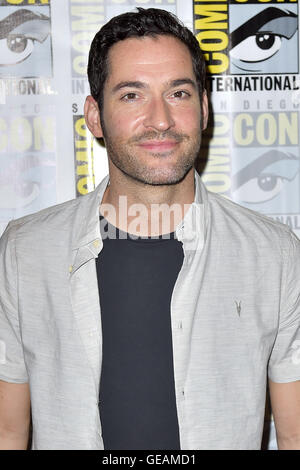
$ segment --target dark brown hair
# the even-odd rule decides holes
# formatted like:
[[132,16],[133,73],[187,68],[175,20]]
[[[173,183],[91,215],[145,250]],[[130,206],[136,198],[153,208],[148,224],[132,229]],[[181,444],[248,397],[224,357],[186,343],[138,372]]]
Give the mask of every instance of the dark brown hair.
[[103,26],[95,36],[92,42],[89,55],[88,66],[88,76],[91,92],[91,94],[101,108],[103,104],[103,93],[104,85],[108,75],[108,56],[110,48],[117,42],[130,38],[136,38],[148,36],[155,37],[162,35],[167,35],[175,37],[187,46],[191,54],[194,72],[196,77],[200,99],[202,103],[202,95],[205,88],[205,61],[197,40],[193,34],[175,15],[164,10],[151,8],[145,9],[140,7],[134,12],[129,12],[116,16]]

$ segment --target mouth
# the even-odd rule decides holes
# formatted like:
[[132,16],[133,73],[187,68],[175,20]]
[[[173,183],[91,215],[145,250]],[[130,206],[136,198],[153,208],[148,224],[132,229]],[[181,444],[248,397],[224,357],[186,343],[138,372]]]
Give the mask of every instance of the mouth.
[[145,150],[157,152],[165,152],[173,150],[179,143],[179,142],[172,140],[168,140],[166,141],[147,141],[139,144],[140,147]]

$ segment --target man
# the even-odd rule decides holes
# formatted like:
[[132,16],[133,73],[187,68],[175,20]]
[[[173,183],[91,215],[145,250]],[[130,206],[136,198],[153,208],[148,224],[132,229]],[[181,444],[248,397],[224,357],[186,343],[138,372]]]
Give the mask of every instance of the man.
[[1,240],[0,335],[2,353],[0,363],[0,440],[2,448],[26,448],[31,406],[34,449],[260,449],[268,378],[279,447],[283,449],[300,449],[300,363],[299,359],[300,323],[300,256],[299,241],[288,228],[206,191],[194,167],[208,115],[207,97],[204,88],[204,62],[196,40],[172,15],[161,10],[140,10],[114,18],[98,32],[91,46],[88,70],[92,96],[87,97],[85,108],[86,123],[96,138],[104,137],[109,159],[109,175],[92,194],[10,223]]

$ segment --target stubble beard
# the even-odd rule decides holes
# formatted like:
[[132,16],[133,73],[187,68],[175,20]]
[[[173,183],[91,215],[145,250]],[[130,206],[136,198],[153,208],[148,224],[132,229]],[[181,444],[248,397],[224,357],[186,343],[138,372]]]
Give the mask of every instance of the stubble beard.
[[[200,151],[201,137],[201,131],[192,136],[172,131],[167,131],[159,135],[152,131],[146,132],[142,135],[132,138],[125,142],[113,140],[108,134],[102,124],[103,134],[108,156],[112,163],[124,174],[128,177],[142,184],[156,186],[177,184],[182,181],[194,165]],[[169,138],[174,140],[182,145],[182,153],[179,159],[171,165],[165,166],[158,168],[151,167],[141,161],[136,150],[138,143],[147,140],[160,140]],[[151,152],[151,158],[157,158],[161,159],[168,158],[169,152],[163,153],[159,153]]]

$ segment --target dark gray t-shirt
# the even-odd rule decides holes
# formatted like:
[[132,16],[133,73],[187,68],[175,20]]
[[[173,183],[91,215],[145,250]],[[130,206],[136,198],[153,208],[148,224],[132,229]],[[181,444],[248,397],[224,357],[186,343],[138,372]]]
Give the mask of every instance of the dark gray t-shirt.
[[[97,269],[101,308],[103,339],[103,359],[100,386],[99,408],[105,449],[133,450],[138,449],[180,449],[174,382],[170,306],[171,297],[178,274],[183,262],[182,244],[174,238],[174,234],[170,234],[168,238],[131,238],[126,234],[111,226],[100,216],[103,246],[97,261]],[[108,227],[110,234],[116,234],[116,239],[108,238],[104,232]]]

